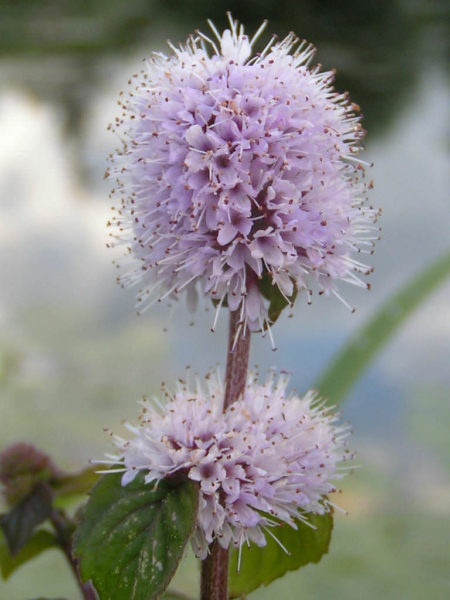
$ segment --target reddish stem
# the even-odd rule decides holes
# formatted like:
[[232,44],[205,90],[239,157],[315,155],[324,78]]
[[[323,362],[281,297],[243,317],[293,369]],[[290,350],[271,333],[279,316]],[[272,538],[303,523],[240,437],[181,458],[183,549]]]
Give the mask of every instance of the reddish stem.
[[[229,334],[225,383],[224,410],[240,397],[246,386],[251,336],[250,331],[241,324],[239,311],[230,312]],[[209,548],[210,552],[206,559],[202,562],[201,583],[201,600],[228,600],[228,573],[229,551],[221,547],[216,539]]]
[[239,311],[230,312],[230,320],[225,385],[224,410],[241,396],[244,392],[247,380],[247,376],[250,348],[251,335],[249,330],[241,326],[239,319]]
[[229,551],[221,547],[216,539],[211,545],[209,549],[210,553],[202,563],[201,578],[201,600],[228,600],[228,573]]

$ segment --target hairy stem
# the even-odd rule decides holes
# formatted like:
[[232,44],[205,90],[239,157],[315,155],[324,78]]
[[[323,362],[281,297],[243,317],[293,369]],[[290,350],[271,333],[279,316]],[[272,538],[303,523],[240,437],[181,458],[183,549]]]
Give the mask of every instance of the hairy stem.
[[[241,324],[239,318],[239,311],[230,312],[229,334],[225,383],[224,410],[240,397],[246,386],[250,347],[250,331]],[[201,600],[228,600],[228,571],[229,551],[221,547],[216,539],[210,546],[210,555],[202,562],[201,585]]]
[[72,551],[72,524],[68,518],[61,512],[56,509],[54,509],[50,517],[51,522],[56,532],[60,546],[63,551],[70,566],[74,574],[76,580],[78,584],[84,600],[98,600],[97,594],[90,583],[84,584],[82,583],[76,560],[73,558]]
[[249,330],[244,328],[240,323],[239,318],[239,311],[230,312],[229,337],[228,344],[225,386],[224,411],[231,404],[239,398],[244,391],[246,386],[250,347],[251,335]]
[[201,579],[201,600],[228,600],[228,569],[229,551],[221,547],[216,539],[210,546],[210,553],[206,559],[202,562]]

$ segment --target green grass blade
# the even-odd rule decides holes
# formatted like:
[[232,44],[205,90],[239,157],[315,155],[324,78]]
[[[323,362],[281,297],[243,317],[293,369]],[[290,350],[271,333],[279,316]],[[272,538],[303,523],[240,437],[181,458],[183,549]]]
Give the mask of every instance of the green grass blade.
[[450,273],[450,252],[448,252],[426,267],[422,272],[407,283],[403,288],[387,301],[369,322],[353,335],[348,343],[322,375],[314,387],[333,405],[341,402],[377,353],[390,339],[400,326],[415,309],[419,307],[446,278]]

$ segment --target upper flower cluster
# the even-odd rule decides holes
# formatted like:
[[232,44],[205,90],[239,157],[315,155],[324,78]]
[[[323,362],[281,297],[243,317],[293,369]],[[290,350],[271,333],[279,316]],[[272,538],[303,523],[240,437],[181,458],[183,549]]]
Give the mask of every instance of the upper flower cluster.
[[[241,310],[242,321],[252,330],[268,326],[268,298],[273,284],[290,303],[298,290],[306,290],[309,298],[313,279],[322,293],[336,292],[334,280],[341,279],[366,287],[356,273],[369,273],[369,268],[352,258],[352,252],[366,251],[373,244],[372,227],[378,212],[364,206],[366,193],[363,162],[356,157],[363,134],[356,106],[332,88],[334,73],[307,67],[315,50],[291,34],[278,43],[273,38],[261,53],[251,57],[253,45],[263,26],[251,41],[231,18],[231,29],[219,34],[212,25],[217,43],[199,32],[178,48],[171,46],[172,56],[154,53],[144,69],[130,80],[132,89],[120,101],[124,111],[112,128],[122,133],[123,146],[112,159],[111,176],[120,199],[112,224],[118,228],[116,237],[126,243],[129,253],[140,261],[119,279],[125,285],[140,282],[139,304],[146,308],[154,300],[176,295],[184,289],[194,305],[198,287],[220,307],[225,302],[231,310]],[[259,282],[265,280],[265,293]]]
[[178,473],[199,482],[200,498],[197,527],[192,542],[196,555],[203,559],[207,554],[209,545],[216,537],[225,549],[232,543],[237,546],[250,541],[262,546],[266,543],[265,532],[276,525],[274,518],[296,527],[294,519],[307,520],[307,513],[323,513],[330,509],[326,495],[337,490],[332,482],[341,477],[336,464],[352,458],[344,444],[349,430],[335,424],[336,418],[326,410],[314,394],[309,392],[303,399],[295,395],[286,396],[287,378],[282,377],[276,382],[272,373],[265,383],[260,383],[251,375],[242,398],[232,404],[223,412],[224,391],[219,375],[213,374],[207,378],[207,390],[199,383],[194,391],[184,382],[180,382],[164,407],[156,399],[152,405],[146,400],[138,427],[128,426],[135,436],[129,441],[115,437],[121,455],[111,457],[112,464],[123,463],[123,486],[132,481],[139,471],[145,471],[145,482],[155,484],[162,479]]

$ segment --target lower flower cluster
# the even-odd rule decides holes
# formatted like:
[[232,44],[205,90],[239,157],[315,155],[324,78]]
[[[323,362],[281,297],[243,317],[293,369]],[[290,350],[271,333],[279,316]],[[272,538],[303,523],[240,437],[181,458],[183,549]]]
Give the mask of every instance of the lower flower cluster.
[[349,428],[337,424],[337,419],[313,391],[301,398],[295,394],[286,395],[287,377],[282,375],[277,378],[271,371],[264,383],[259,382],[256,375],[250,375],[243,395],[223,412],[224,390],[219,373],[211,373],[202,384],[198,379],[195,384],[180,380],[173,394],[164,389],[167,401],[164,405],[157,399],[143,401],[143,408],[138,426],[126,425],[134,435],[129,441],[115,435],[115,442],[120,451],[118,456],[111,456],[111,462],[123,464],[122,485],[126,485],[134,479],[138,472],[145,472],[145,482],[156,486],[163,478],[184,476],[199,483],[199,509],[196,529],[192,541],[195,554],[203,560],[207,555],[209,544],[216,538],[224,548],[252,542],[260,546],[266,545],[266,532],[276,538],[276,528],[281,521],[295,528],[297,520],[307,521],[308,513],[323,514],[331,509],[326,495],[336,491],[335,483],[344,473],[338,465],[353,458],[346,446]]

